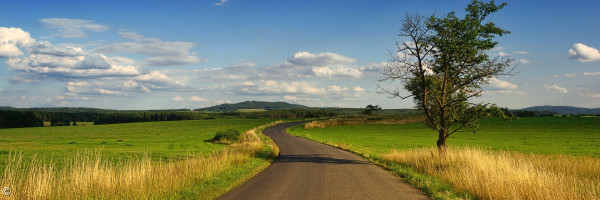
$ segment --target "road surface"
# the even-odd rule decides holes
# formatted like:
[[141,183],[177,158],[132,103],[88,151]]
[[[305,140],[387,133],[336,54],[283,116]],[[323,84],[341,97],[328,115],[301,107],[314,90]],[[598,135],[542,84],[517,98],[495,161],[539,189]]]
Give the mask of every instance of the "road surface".
[[427,199],[423,192],[410,186],[378,166],[371,163],[352,153],[329,146],[298,137],[289,135],[285,132],[286,128],[297,125],[301,122],[294,122],[273,126],[266,129],[262,132],[273,139],[280,151],[279,157],[266,169],[239,187],[218,198],[223,200],[228,199],[303,199],[423,199]]

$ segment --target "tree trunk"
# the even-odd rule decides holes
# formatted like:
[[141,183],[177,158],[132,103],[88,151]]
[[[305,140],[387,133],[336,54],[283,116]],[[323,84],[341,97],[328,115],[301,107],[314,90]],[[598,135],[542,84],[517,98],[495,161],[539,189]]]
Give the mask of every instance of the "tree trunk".
[[439,137],[437,141],[437,145],[438,151],[440,155],[444,155],[446,152],[446,145],[447,131],[445,130],[440,130],[439,133]]

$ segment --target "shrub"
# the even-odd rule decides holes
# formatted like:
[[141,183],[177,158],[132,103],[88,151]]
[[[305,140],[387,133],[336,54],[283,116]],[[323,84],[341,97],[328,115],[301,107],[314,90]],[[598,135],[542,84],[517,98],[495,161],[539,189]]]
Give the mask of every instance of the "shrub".
[[222,131],[218,131],[215,135],[211,141],[217,143],[231,143],[238,140],[239,136],[241,135],[240,131],[233,129],[227,129],[229,130]]

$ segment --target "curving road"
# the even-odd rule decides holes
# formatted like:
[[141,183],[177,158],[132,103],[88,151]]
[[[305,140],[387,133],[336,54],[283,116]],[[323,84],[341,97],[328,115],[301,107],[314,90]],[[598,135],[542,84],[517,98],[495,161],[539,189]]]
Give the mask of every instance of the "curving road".
[[410,186],[378,166],[371,163],[352,153],[329,146],[298,137],[288,135],[284,130],[303,122],[295,122],[273,126],[266,129],[262,132],[274,140],[280,150],[280,155],[271,166],[239,187],[217,199],[329,199],[428,199],[423,192]]

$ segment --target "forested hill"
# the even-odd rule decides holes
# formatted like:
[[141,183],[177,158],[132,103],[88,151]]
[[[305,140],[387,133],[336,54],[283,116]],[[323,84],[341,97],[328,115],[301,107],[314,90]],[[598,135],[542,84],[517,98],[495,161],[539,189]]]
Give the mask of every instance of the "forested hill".
[[224,104],[208,107],[196,109],[196,111],[214,111],[218,112],[237,111],[240,109],[258,109],[271,110],[294,109],[304,109],[309,107],[301,105],[295,104],[291,104],[283,102],[277,102],[255,101],[246,101],[242,102],[233,104]]
[[533,106],[535,107],[531,107],[520,109],[522,110],[538,112],[543,112],[543,111],[561,114],[600,114],[600,108],[584,108],[569,106]]

